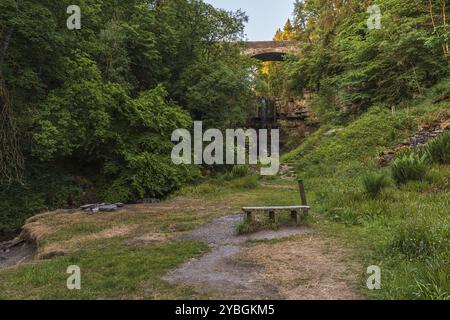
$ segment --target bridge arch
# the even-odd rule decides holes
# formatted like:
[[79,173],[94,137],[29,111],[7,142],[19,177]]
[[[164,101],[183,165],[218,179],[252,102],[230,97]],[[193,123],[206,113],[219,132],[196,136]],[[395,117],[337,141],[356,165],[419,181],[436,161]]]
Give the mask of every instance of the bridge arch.
[[297,46],[298,44],[294,41],[250,41],[244,43],[242,51],[243,54],[262,61],[283,61],[286,54],[297,51]]

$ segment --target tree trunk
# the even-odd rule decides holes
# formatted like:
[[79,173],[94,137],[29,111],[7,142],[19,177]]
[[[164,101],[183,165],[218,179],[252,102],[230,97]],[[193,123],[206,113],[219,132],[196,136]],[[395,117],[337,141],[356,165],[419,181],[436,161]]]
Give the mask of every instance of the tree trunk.
[[16,125],[12,107],[11,99],[8,91],[3,73],[3,68],[7,52],[13,32],[13,28],[9,28],[6,32],[5,36],[0,44],[0,143],[2,147],[0,151],[0,182],[12,183],[13,181],[22,182],[23,164],[24,164],[23,155],[20,149]]
[[[442,17],[444,29],[444,31],[447,31],[447,23],[446,18],[447,20],[446,13],[446,0],[441,0],[442,8]],[[450,63],[449,45],[446,41],[443,45],[445,55],[448,63]]]
[[[429,11],[433,28],[434,32],[435,35],[439,37],[438,26],[437,20],[435,17],[435,12],[434,14],[435,9],[432,0],[428,0],[429,6]],[[445,30],[446,30],[447,24],[446,4],[446,0],[442,0],[440,1],[441,7],[441,13],[442,25],[444,29]],[[449,46],[448,42],[444,42],[443,44],[442,42],[442,48],[444,56],[447,62],[450,64],[450,55]]]
[[11,28],[6,31],[6,35],[2,43],[1,42],[0,53],[0,81],[3,81],[3,75],[2,70],[8,47],[10,43],[13,32],[13,28]]

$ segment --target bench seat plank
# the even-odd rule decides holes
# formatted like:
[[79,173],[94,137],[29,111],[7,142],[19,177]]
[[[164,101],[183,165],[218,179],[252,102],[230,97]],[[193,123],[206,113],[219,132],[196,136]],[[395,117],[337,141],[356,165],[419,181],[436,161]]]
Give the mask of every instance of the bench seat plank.
[[252,211],[269,211],[294,210],[299,210],[310,209],[310,206],[274,206],[270,207],[244,207],[241,209],[245,212]]

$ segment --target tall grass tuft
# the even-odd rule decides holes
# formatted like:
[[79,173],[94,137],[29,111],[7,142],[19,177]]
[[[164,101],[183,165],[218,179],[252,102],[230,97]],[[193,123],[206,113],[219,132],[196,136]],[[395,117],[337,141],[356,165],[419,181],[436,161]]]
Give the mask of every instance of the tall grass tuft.
[[394,161],[392,165],[391,171],[393,179],[399,184],[404,184],[410,181],[419,181],[423,180],[426,176],[429,168],[429,155],[427,151],[423,149],[401,153]]
[[435,163],[444,164],[450,164],[450,131],[448,131],[433,140],[429,143],[427,148],[430,155],[431,160]]
[[425,300],[450,300],[450,270],[448,257],[442,256],[431,260],[426,263],[425,270],[415,277],[416,289],[414,295],[416,299]]
[[369,196],[374,197],[378,196],[382,191],[384,189],[388,187],[389,187],[390,183],[388,177],[383,173],[379,173],[373,172],[363,176],[362,180],[364,188],[366,192]]

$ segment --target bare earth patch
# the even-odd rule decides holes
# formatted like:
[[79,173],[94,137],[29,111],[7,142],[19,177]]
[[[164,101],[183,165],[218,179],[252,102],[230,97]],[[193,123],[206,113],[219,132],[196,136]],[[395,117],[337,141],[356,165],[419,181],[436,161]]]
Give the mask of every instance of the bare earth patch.
[[[67,210],[57,210],[36,215],[27,220],[18,239],[26,241],[29,246],[17,248],[1,255],[0,260],[0,267],[17,265],[21,262],[36,259],[48,259],[76,251],[82,248],[85,243],[97,240],[108,239],[116,237],[130,237],[125,241],[125,245],[137,246],[168,241],[177,236],[177,231],[169,234],[157,232],[165,217],[170,218],[177,216],[181,218],[185,215],[191,215],[195,214],[195,218],[199,221],[208,219],[209,216],[237,210],[239,204],[235,203],[230,206],[230,202],[226,200],[209,200],[185,197],[179,197],[172,200],[157,204],[146,204],[128,205],[122,209],[111,213],[87,214],[81,211]],[[72,237],[66,230],[71,226],[104,226],[106,230]],[[138,225],[132,220],[139,216],[142,220]],[[158,220],[152,219],[153,215]]]
[[220,201],[219,199],[210,200],[198,198],[178,197],[169,201],[157,204],[138,204],[126,206],[125,211],[134,213],[145,214],[155,214],[162,215],[175,212],[182,213],[189,213],[194,212],[198,215],[202,215],[216,213],[235,211],[240,209],[238,204],[230,205],[224,201]]
[[292,240],[271,244],[260,244],[247,248],[241,256],[242,261],[256,262],[264,267],[257,274],[256,278],[275,284],[282,298],[296,300],[352,300],[361,298],[352,288],[358,286],[358,278],[362,269],[358,264],[351,259],[351,251],[340,246],[329,239],[325,239],[317,234],[303,236]]
[[160,233],[150,233],[144,235],[125,240],[124,242],[126,245],[133,246],[141,246],[154,243],[160,243],[168,241],[176,236],[174,234]]
[[37,259],[46,259],[66,254],[80,249],[82,244],[91,241],[99,240],[108,239],[125,236],[129,234],[139,226],[125,226],[115,227],[91,234],[79,236],[74,237],[68,240],[46,246],[38,252]]

